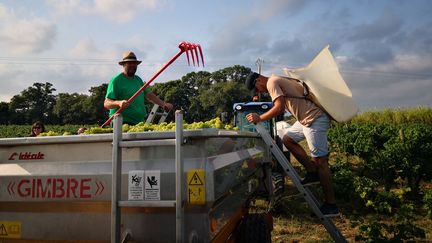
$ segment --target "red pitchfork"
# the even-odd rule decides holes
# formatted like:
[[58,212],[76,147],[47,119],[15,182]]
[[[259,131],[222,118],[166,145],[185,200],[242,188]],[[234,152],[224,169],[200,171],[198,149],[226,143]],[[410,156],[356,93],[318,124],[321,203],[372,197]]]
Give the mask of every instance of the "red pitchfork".
[[[137,95],[141,92],[161,73],[171,64],[183,53],[186,52],[186,54],[189,67],[190,65],[189,52],[190,52],[193,64],[195,67],[195,62],[196,60],[198,67],[199,65],[199,59],[198,50],[202,61],[202,66],[204,66],[204,60],[202,50],[200,45],[186,42],[182,42],[177,46],[180,48],[179,52],[175,55],[148,81],[133,95],[127,100],[127,104],[129,104],[135,99]],[[105,123],[101,126],[103,127],[111,122],[117,114],[118,114],[125,108],[119,108],[109,119],[105,121]]]

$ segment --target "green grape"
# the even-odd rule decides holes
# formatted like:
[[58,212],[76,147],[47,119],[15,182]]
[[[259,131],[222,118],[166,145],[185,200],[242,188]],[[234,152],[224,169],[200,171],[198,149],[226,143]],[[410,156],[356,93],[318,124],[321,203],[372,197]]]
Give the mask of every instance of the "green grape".
[[52,131],[47,131],[49,132],[45,132],[38,135],[40,136],[60,136],[60,134],[56,132]]
[[[136,132],[159,131],[171,131],[175,130],[176,126],[176,122],[169,122],[171,123],[164,122],[160,124],[150,124],[143,122],[141,122],[133,126],[126,124],[122,124],[122,132]],[[239,130],[231,125],[222,123],[219,117],[206,121],[202,121],[189,123],[183,122],[183,129],[188,130],[192,130],[210,128],[230,130]],[[114,129],[110,128],[92,127],[83,132],[86,134],[93,134],[112,133]],[[47,133],[41,135],[43,136],[54,136],[59,134],[51,132],[53,133]],[[71,135],[66,133],[63,135]]]
[[122,127],[122,131],[124,132],[128,132],[129,128],[130,130],[130,125],[128,124],[123,124]]
[[113,129],[111,128],[92,127],[88,129],[83,133],[86,134],[95,134],[112,133],[113,131]]
[[173,122],[171,122],[166,126],[167,130],[175,130],[175,123]]
[[[148,124],[144,122],[141,122],[136,125],[122,124],[122,132],[136,132],[159,131],[174,131],[176,128],[176,122],[169,122],[171,123],[164,122],[160,124]],[[194,130],[210,128],[218,129],[233,130],[240,130],[237,128],[230,124],[223,124],[219,117],[215,118],[207,121],[201,121],[189,123],[183,122],[183,129],[188,130]],[[97,134],[112,133],[114,128],[90,127],[82,134]],[[73,135],[69,132],[60,133],[52,131],[48,131],[40,134],[39,136],[62,136]]]

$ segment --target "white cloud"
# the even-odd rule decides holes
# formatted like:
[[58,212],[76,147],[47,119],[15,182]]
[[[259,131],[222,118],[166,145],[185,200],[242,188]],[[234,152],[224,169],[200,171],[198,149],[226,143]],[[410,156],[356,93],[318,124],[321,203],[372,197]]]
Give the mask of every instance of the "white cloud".
[[5,18],[9,17],[10,13],[9,15],[8,11],[4,5],[0,4],[0,18],[2,18],[7,19]]
[[147,10],[153,10],[156,6],[156,0],[124,0],[120,1],[116,0],[95,0],[95,12],[103,15],[113,20],[121,22],[127,22],[134,18],[138,13],[138,11],[142,9]]
[[235,16],[227,20],[226,24],[214,34],[215,38],[211,41],[209,49],[212,56],[216,59],[223,59],[227,57],[235,57],[238,61],[242,56],[248,56],[246,60],[252,56],[256,59],[256,55],[261,55],[268,51],[272,34],[267,27],[268,24],[272,24],[273,18],[282,16],[283,17],[291,16],[300,13],[306,4],[304,1],[296,0],[273,0],[269,1],[259,1],[248,9],[244,9],[243,13]]
[[421,72],[428,71],[431,75],[432,59],[429,53],[428,53],[424,55],[397,55],[394,59],[395,70],[400,70],[413,72],[417,72],[419,71]]
[[1,64],[0,62],[0,80],[1,84],[0,95],[0,102],[4,101],[9,102],[11,98],[15,95],[20,93],[24,89],[28,87],[29,85],[23,81],[16,81],[19,80],[23,80],[29,77],[25,70],[19,65]]
[[392,35],[398,32],[401,28],[403,24],[403,20],[395,14],[386,10],[383,14],[369,23],[364,23],[358,26],[354,26],[352,35],[349,40],[355,41],[364,40],[364,39],[369,40],[378,40],[383,38],[387,38]]
[[349,57],[347,56],[336,56],[335,58],[338,64],[342,64],[348,61],[349,61]]
[[51,13],[55,16],[71,16],[77,14],[77,12],[81,12],[88,7],[80,1],[82,0],[46,0],[46,4],[54,9],[55,10]]
[[398,54],[389,62],[377,64],[373,66],[369,66],[358,70],[365,70],[373,72],[380,77],[391,77],[395,80],[392,82],[400,82],[406,79],[411,79],[418,80],[430,78],[432,77],[431,66],[432,68],[432,59],[429,55],[425,53],[424,55],[416,54]]
[[51,49],[57,34],[56,26],[43,18],[33,18],[25,19],[15,15],[15,13],[0,4],[0,46],[3,49],[8,51],[13,54],[39,53]]
[[116,0],[95,0],[91,1],[79,0],[66,0],[62,1],[54,0],[46,0],[46,3],[54,9],[54,15],[59,16],[69,16],[78,14],[91,15],[98,15],[116,22],[124,23],[130,21],[143,11],[148,10],[154,10],[157,6],[164,5],[165,1],[149,0],[124,0],[120,1]]
[[306,1],[300,0],[272,0],[270,1],[263,1],[263,5],[256,6],[255,10],[256,14],[257,17],[266,20],[271,18],[282,14],[287,15],[291,15],[295,14],[301,10],[306,4]]
[[99,54],[100,51],[99,50],[97,47],[97,46],[92,39],[83,39],[85,40],[80,40],[71,50],[70,52],[72,56],[77,57],[88,57],[96,53]]

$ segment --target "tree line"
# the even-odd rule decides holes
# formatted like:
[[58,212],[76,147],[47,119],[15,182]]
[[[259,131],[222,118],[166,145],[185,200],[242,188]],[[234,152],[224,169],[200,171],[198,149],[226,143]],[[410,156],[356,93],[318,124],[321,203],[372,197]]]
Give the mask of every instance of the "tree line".
[[[244,84],[245,77],[251,72],[250,68],[238,65],[234,65],[211,73],[206,71],[192,72],[187,74],[180,79],[162,83],[157,83],[150,86],[150,90],[164,100],[173,104],[175,109],[183,109],[185,122],[209,120],[218,116],[226,110],[231,115],[233,103],[250,101],[252,97]],[[74,93],[64,93],[54,94],[55,89],[50,82],[41,83],[37,82],[16,95],[8,102],[0,102],[0,124],[30,124],[36,121],[40,121],[46,124],[96,124],[101,125],[108,117],[108,111],[104,109],[103,104],[108,84],[104,83],[100,85],[89,89],[90,95]],[[168,120],[173,119],[173,111],[168,115]],[[151,110],[151,104],[147,108]]]

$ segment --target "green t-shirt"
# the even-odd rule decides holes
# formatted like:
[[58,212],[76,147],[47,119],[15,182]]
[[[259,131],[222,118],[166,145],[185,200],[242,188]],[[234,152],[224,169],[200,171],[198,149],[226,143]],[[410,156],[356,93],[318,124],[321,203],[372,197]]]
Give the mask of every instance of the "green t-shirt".
[[[136,75],[132,78],[126,77],[123,73],[119,73],[119,74],[112,78],[109,83],[105,97],[112,100],[127,100],[135,94],[135,92],[141,88],[144,84],[141,78]],[[121,113],[123,117],[123,122],[134,125],[140,122],[144,121],[147,115],[147,110],[145,104],[145,94],[149,92],[148,88],[146,88],[136,96],[134,100],[130,103],[128,107],[124,109]],[[110,109],[109,115],[110,117],[116,112],[118,108]]]

